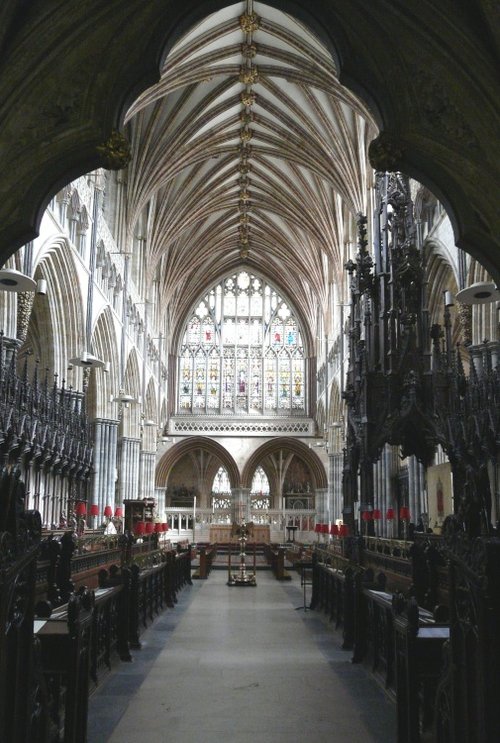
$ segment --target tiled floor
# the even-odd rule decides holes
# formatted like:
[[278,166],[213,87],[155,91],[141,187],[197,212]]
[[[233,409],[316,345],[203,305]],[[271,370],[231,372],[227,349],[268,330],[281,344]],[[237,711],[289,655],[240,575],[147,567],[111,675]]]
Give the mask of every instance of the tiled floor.
[[213,571],[208,580],[195,582],[179,594],[179,602],[174,610],[167,610],[142,637],[143,649],[134,653],[133,664],[121,664],[91,698],[88,743],[270,743],[294,742],[331,743],[393,743],[395,739],[395,707],[361,666],[350,664],[351,654],[340,649],[340,640],[322,615],[303,609],[303,594],[297,575],[288,583],[278,583],[270,572],[258,572],[258,587],[227,587],[225,571]]

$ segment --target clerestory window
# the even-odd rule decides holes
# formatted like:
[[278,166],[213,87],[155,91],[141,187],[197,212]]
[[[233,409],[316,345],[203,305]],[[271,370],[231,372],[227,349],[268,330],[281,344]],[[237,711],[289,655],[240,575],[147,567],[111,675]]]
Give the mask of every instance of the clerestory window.
[[301,331],[292,309],[275,288],[260,277],[245,270],[227,277],[203,296],[188,321],[180,353],[179,365],[178,412],[186,414],[283,415],[306,413],[306,387],[304,354]]

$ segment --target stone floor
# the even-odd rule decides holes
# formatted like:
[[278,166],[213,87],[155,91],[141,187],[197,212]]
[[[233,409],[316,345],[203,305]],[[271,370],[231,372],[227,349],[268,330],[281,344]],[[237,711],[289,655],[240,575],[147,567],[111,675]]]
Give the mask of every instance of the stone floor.
[[[341,650],[339,637],[321,614],[303,609],[303,590],[295,573],[291,582],[278,583],[270,572],[258,572],[256,587],[227,587],[225,571],[213,571],[207,581],[198,581],[181,592],[175,609],[166,611],[142,636],[143,648],[134,653],[134,663],[119,665],[90,699],[88,743],[281,743],[285,741],[323,743],[393,743],[396,738],[394,705],[363,668],[350,662],[351,653]],[[306,604],[310,599],[308,586]]]

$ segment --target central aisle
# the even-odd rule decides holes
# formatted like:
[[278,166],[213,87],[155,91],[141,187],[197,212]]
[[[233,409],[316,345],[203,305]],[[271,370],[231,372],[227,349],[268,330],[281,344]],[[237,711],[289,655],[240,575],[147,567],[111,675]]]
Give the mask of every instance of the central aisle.
[[302,605],[302,590],[297,576],[288,584],[278,583],[270,571],[257,572],[258,587],[227,587],[225,571],[213,571],[207,581],[197,582],[181,591],[176,609],[166,612],[143,636],[143,649],[134,653],[134,663],[121,665],[90,700],[89,743],[275,743],[311,740],[315,743],[390,743],[395,740],[395,708],[363,668],[350,664],[351,653],[340,650],[338,637],[317,613],[294,608]]

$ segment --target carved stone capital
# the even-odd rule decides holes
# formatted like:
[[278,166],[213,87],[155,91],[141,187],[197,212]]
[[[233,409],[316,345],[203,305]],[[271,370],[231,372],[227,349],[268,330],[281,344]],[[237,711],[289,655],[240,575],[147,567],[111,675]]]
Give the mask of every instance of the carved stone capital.
[[131,158],[130,145],[127,139],[118,130],[113,130],[109,138],[104,144],[97,147],[97,150],[104,162],[104,167],[110,170],[119,170],[125,168],[129,163]]
[[399,170],[403,154],[403,149],[400,143],[385,132],[381,132],[379,136],[372,140],[369,146],[369,157],[370,163],[375,170],[380,171],[390,171]]

